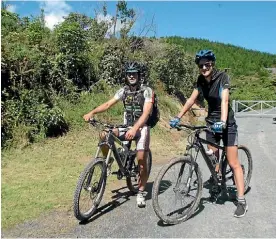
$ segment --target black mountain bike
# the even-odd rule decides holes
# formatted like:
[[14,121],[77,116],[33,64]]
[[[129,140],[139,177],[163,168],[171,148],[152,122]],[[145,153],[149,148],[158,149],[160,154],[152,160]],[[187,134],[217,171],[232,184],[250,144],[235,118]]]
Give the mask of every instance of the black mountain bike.
[[[131,150],[131,140],[126,144],[122,141],[114,134],[113,129],[120,128],[125,132],[130,128],[125,125],[112,125],[103,123],[92,118],[89,123],[94,126],[103,126],[106,133],[106,140],[99,142],[95,157],[89,163],[81,174],[78,181],[74,195],[74,203],[73,201],[74,214],[77,219],[81,221],[87,220],[94,214],[102,199],[105,190],[107,175],[108,177],[107,168],[112,159],[111,158],[111,154],[112,152],[118,165],[118,171],[112,174],[117,174],[118,181],[124,177],[126,178],[126,183],[129,190],[134,193],[138,193],[139,167],[136,156],[136,150]],[[101,151],[100,150],[104,145],[108,146],[109,150],[106,158],[99,157]],[[147,167],[148,175],[150,174],[152,162],[152,156],[150,151],[147,160]]]
[[[188,138],[188,144],[186,148],[186,153],[182,156],[173,159],[167,164],[163,166],[156,178],[153,185],[152,198],[153,207],[156,214],[162,221],[168,224],[176,224],[187,220],[197,209],[201,200],[203,185],[202,174],[197,162],[198,155],[200,152],[211,173],[213,180],[213,187],[211,191],[212,194],[210,198],[217,199],[223,191],[227,193],[230,188],[235,187],[233,172],[228,163],[226,153],[224,147],[210,142],[200,137],[201,132],[212,130],[207,126],[191,126],[182,124],[178,126],[177,130],[186,130],[188,129],[192,131]],[[238,146],[239,158],[244,173],[245,187],[245,193],[248,189],[252,173],[252,158],[249,150],[244,146]],[[209,144],[221,150],[221,157],[215,162],[207,155],[203,144]],[[219,166],[219,171],[214,170]]]

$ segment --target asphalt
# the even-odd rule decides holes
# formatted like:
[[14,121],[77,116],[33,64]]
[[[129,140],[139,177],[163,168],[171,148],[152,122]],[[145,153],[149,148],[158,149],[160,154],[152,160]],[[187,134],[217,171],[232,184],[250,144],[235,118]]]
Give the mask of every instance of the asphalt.
[[[105,238],[114,237],[118,238],[125,237],[140,237],[163,238],[182,237],[180,238],[192,237],[196,238],[201,237],[221,237],[241,238],[248,237],[276,238],[276,152],[274,152],[276,144],[276,124],[272,122],[272,118],[243,117],[237,119],[239,134],[239,144],[245,145],[250,149],[253,159],[253,173],[250,186],[250,190],[246,196],[249,207],[248,213],[242,218],[237,218],[233,217],[235,206],[232,201],[227,201],[223,204],[209,204],[205,203],[201,204],[196,214],[188,220],[180,224],[171,226],[165,225],[157,218],[152,207],[151,192],[147,197],[147,207],[142,209],[136,207],[136,196],[130,196],[125,188],[118,188],[113,191],[113,201],[104,201],[101,205],[100,210],[86,224],[81,224],[74,218],[71,206],[66,212],[62,211],[53,211],[33,220],[20,224],[13,228],[2,232],[2,237],[37,237],[65,237],[75,238],[100,237]],[[162,165],[154,164],[148,186],[150,192],[154,178],[155,178]],[[199,162],[204,181],[210,176],[206,164],[202,161]],[[203,192],[203,197],[208,196],[208,192],[205,188]]]

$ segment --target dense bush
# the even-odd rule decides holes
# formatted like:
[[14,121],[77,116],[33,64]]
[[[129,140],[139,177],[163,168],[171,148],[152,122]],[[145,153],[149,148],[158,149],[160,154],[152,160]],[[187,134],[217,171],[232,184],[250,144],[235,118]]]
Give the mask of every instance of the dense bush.
[[38,136],[42,138],[49,136],[56,136],[61,134],[65,132],[68,128],[67,124],[64,119],[64,115],[58,106],[53,105],[49,102],[45,102],[46,96],[43,96],[43,92],[25,89],[19,92],[21,93],[15,98],[12,98],[5,101],[2,108],[2,137],[1,139],[4,144],[10,139],[12,138],[12,134],[15,129],[19,127],[25,126],[29,129],[27,133],[28,140],[32,143]]

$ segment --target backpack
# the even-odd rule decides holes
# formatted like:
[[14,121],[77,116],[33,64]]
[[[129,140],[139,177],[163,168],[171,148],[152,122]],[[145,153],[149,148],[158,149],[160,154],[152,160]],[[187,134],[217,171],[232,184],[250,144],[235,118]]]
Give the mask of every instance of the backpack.
[[[126,112],[131,115],[132,120],[130,121],[134,121],[134,116],[135,114],[135,117],[140,117],[142,114],[144,102],[144,90],[140,90],[135,92],[130,92],[128,87],[125,87],[123,96],[122,98]],[[160,112],[158,106],[158,98],[157,96],[153,91],[154,95],[154,99],[153,108],[151,113],[146,123],[146,125],[150,126],[152,129],[156,125],[160,118]],[[133,110],[129,110],[128,108],[129,104],[127,106],[126,100],[129,94],[133,95],[134,98],[137,99],[137,103],[140,107],[140,113],[133,113]],[[132,109],[136,107],[131,107]],[[137,119],[137,118],[135,119],[136,121]]]
[[158,98],[156,94],[154,92],[154,99],[153,108],[151,113],[147,121],[147,125],[151,127],[151,128],[155,127],[155,126],[158,122],[160,119],[160,112],[158,106]]

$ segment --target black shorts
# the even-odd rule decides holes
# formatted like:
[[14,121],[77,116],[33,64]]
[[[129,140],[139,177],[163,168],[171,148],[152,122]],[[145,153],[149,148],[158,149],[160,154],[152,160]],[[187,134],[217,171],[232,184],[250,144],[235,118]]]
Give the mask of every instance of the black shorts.
[[222,134],[216,133],[215,134],[211,132],[207,131],[206,134],[206,140],[216,144],[220,144],[220,140],[222,139],[224,147],[225,146],[237,146],[238,144],[238,133],[237,129],[238,127],[236,123],[232,123],[232,124],[227,125],[227,127],[223,132]]

